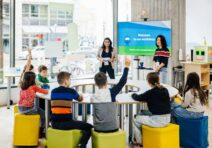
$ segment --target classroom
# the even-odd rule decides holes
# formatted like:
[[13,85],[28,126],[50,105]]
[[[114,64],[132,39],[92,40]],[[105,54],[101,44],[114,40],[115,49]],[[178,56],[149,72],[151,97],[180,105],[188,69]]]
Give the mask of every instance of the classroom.
[[212,0],[207,0],[0,0],[0,116],[0,148],[212,148],[212,18]]

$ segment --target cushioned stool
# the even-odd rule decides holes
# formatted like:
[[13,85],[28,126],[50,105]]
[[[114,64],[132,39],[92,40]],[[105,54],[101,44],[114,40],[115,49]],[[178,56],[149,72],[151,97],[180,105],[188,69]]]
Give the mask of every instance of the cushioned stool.
[[47,144],[48,148],[76,148],[77,146],[80,142],[80,140],[82,136],[82,132],[79,130],[60,130],[49,128],[48,129],[48,137]]
[[174,100],[175,102],[181,104],[182,103],[182,99],[178,97],[175,97]]
[[170,124],[166,127],[160,128],[154,128],[147,126],[143,125],[142,128],[142,140],[143,148],[179,148],[179,126],[174,124]]
[[27,115],[16,113],[14,117],[14,123],[13,140],[13,145],[16,146],[34,146],[38,145],[39,130],[40,120],[40,116],[38,115]]
[[18,105],[16,105],[18,104],[14,105],[14,114],[19,112],[18,109]]
[[176,122],[179,124],[180,128],[180,144],[182,147],[195,148],[207,148],[208,146],[208,118],[209,117],[205,116],[197,119],[190,119],[180,118],[176,118]]
[[114,148],[112,147],[121,148],[126,148],[126,133],[124,131],[120,130],[116,132],[107,133],[95,132],[93,129],[92,134],[92,148]]

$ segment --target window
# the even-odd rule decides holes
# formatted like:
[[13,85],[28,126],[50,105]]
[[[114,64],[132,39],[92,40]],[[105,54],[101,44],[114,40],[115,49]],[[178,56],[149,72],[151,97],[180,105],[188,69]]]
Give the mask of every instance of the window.
[[27,4],[23,4],[22,7],[22,13],[25,14],[29,14],[29,5]]
[[50,13],[50,23],[52,26],[56,25],[61,26],[65,26],[73,22],[73,17],[71,12],[67,11],[57,10],[57,9],[55,10],[51,10]]
[[38,7],[39,9],[38,5],[31,5],[31,17],[38,17]]
[[[22,67],[26,62],[27,47],[31,47],[33,51],[32,59],[32,63],[35,68],[35,72],[38,72],[37,69],[39,65],[44,64],[49,68],[53,66],[53,73],[57,73],[59,69],[65,68],[72,73],[73,78],[91,78],[95,73],[99,71],[99,62],[96,58],[97,50],[101,45],[105,37],[113,38],[112,13],[112,5],[111,0],[101,0],[103,1],[95,0],[92,4],[88,1],[80,0],[71,2],[70,0],[62,0],[64,1],[55,3],[54,0],[50,0],[51,4],[44,1],[36,1],[36,4],[25,3],[21,1],[16,1],[22,5],[20,12],[22,13],[22,21],[21,26],[19,23],[19,28],[21,28],[22,32],[16,34],[17,45],[16,49],[16,67]],[[58,51],[57,60],[55,65],[50,65],[50,54]],[[47,49],[47,44],[57,44],[49,49]],[[78,9],[74,9],[74,5],[78,7]],[[39,48],[45,50],[36,50]],[[77,13],[76,17],[72,16]]]
[[33,5],[27,4],[22,4],[22,24],[25,25],[41,25],[43,26],[48,24],[48,6],[45,4],[37,5],[31,4]]
[[65,17],[65,12],[61,11],[58,11],[58,18],[60,19],[64,19]]
[[66,12],[66,19],[72,19],[72,14],[70,12]]
[[40,17],[45,18],[47,18],[48,14],[48,6],[46,5],[40,5],[40,12],[39,10]]
[[5,82],[3,73],[4,69],[8,68],[9,67],[10,55],[9,56],[10,48],[10,30],[9,32],[10,24],[10,6],[9,8],[10,4],[9,1],[4,0],[2,3],[3,3],[2,10],[3,23],[2,28],[2,49],[0,49],[0,55],[1,53],[0,58],[0,84],[4,82]]
[[[30,2],[26,3],[22,1],[17,1],[17,3],[21,3],[22,7],[17,7],[17,9],[23,8],[15,11],[22,13],[22,24],[16,24],[22,33],[16,33],[16,53],[15,62],[17,67],[22,67],[26,62],[26,57],[20,58],[19,55],[24,55],[28,47],[32,47],[32,49],[36,49],[38,47],[43,47],[42,53],[34,54],[32,63],[35,68],[36,73],[37,71],[37,67],[41,64],[46,64],[49,68],[53,66],[53,73],[59,72],[57,70],[65,67],[72,73],[74,78],[91,78],[99,69],[99,62],[96,58],[96,54],[105,37],[110,37],[113,41],[113,29],[112,0],[93,0],[93,2],[81,0],[74,1],[66,0],[62,0],[64,1],[55,3],[55,0],[50,0],[51,4],[44,1],[36,1],[36,4],[30,4]],[[8,66],[10,61],[9,52],[9,23],[4,18],[3,40],[4,50],[4,66]],[[119,10],[119,21],[129,20],[130,16],[130,0],[124,0],[120,3]],[[49,53],[54,53],[59,50],[60,50],[62,56],[58,55],[56,65],[50,65]],[[45,48],[47,44],[51,44],[51,42],[57,43],[59,47],[54,49],[54,45],[49,49]],[[4,13],[10,12],[8,5],[4,4]],[[118,64],[119,64],[118,68],[123,67],[123,64],[120,55]],[[49,54],[45,54],[47,50]],[[45,55],[42,58],[41,55]],[[121,73],[121,70],[117,71]],[[76,18],[73,14],[75,14]]]
[[3,14],[9,14],[9,9],[10,11],[9,7],[9,3],[3,3]]

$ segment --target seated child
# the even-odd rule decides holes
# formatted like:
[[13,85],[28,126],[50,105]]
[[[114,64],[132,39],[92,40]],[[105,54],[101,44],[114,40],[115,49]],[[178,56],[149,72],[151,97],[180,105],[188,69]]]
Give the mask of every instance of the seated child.
[[[21,75],[19,84],[20,86],[23,80],[23,77],[25,72],[30,72],[28,71],[34,72],[34,67],[31,63],[32,57],[31,50],[29,47],[28,52],[27,62],[26,65],[24,67],[23,71]],[[42,85],[42,83],[36,80],[35,79],[36,85]]]
[[134,132],[133,139],[132,139],[135,143],[142,144],[141,125],[145,125],[153,127],[163,127],[167,126],[170,122],[171,115],[170,112],[170,99],[168,91],[166,88],[160,85],[159,78],[158,74],[154,72],[150,72],[147,76],[147,80],[149,85],[150,85],[151,89],[139,95],[134,93],[133,95],[132,93],[132,98],[137,101],[145,101],[147,104],[149,111],[143,111],[138,115],[136,115],[136,117],[133,121],[133,134]]
[[20,85],[23,79],[24,73],[27,72],[32,71],[33,73],[34,67],[35,66],[31,65],[32,54],[31,56],[31,50],[29,47],[28,52],[27,61],[26,65],[25,65],[22,73],[20,79]]
[[52,90],[51,95],[51,109],[52,113],[51,116],[51,120],[52,128],[56,129],[65,130],[77,129],[82,130],[82,137],[80,141],[80,148],[85,148],[91,135],[91,133],[92,125],[82,121],[77,121],[72,119],[72,107],[71,109],[73,99],[78,101],[82,101],[83,97],[78,94],[74,89],[70,88],[69,89],[70,81],[70,76],[71,74],[67,72],[60,72],[57,76],[57,80],[60,86]]
[[98,86],[98,90],[97,91],[91,99],[93,100],[90,100],[94,103],[93,106],[93,116],[94,126],[94,130],[100,132],[114,132],[118,130],[119,129],[117,123],[116,104],[113,102],[116,102],[116,99],[115,99],[117,95],[122,89],[126,83],[127,81],[128,72],[131,61],[128,59],[126,59],[125,62],[125,67],[124,72],[120,80],[117,85],[116,85],[111,88],[107,88],[107,78],[105,73],[100,72],[95,75],[95,84]]
[[39,72],[37,80],[42,83],[44,84],[49,83],[49,81],[47,77],[48,73],[48,68],[44,65],[40,65],[38,69]]
[[186,84],[184,90],[184,99],[182,103],[183,104],[177,104],[176,102],[172,102],[171,106],[172,110],[171,113],[174,118],[179,117],[188,118],[193,119],[202,117],[204,115],[205,107],[206,103],[207,105],[207,96],[205,92],[202,89],[200,85],[200,80],[198,74],[194,72],[188,74]]
[[39,92],[44,94],[48,94],[48,91],[44,89],[40,88],[39,87],[35,85],[35,80],[36,76],[35,73],[31,72],[25,72],[23,76],[23,79],[21,85],[20,98],[18,102],[18,108],[20,113],[27,114],[40,114],[41,122],[41,126],[40,133],[42,133],[45,125],[45,114],[43,110],[37,107],[37,105],[35,105],[35,98],[36,92]]
[[[48,73],[48,70],[46,66],[44,65],[40,65],[38,69],[39,73],[37,79],[38,82],[42,84],[42,86],[40,87],[44,88],[43,85],[49,83],[49,81],[47,77]],[[45,100],[41,99],[40,101],[39,99],[39,107],[43,109],[44,111],[45,109]]]

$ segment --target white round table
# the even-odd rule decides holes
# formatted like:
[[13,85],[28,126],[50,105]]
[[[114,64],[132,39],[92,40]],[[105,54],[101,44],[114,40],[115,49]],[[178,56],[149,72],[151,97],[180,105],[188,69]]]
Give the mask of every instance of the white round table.
[[[126,85],[125,86],[125,91],[127,92],[117,95],[116,100],[116,102],[119,106],[120,104],[120,128],[123,128],[123,120],[124,112],[123,114],[124,106],[125,105],[129,105],[129,121],[132,121],[133,117],[133,104],[142,104],[145,102],[140,102],[136,101],[131,98],[131,93],[128,93],[129,89],[129,87],[133,88],[133,90],[137,89],[136,90],[138,94],[142,93],[152,88],[148,85],[146,81],[138,81],[128,80]],[[82,87],[84,99],[82,102],[79,102],[73,101],[73,105],[78,104],[82,104],[82,120],[86,122],[87,120],[87,112],[86,108],[87,104],[93,104],[93,102],[91,102],[91,94],[86,94],[85,92],[86,86],[91,85],[93,88],[93,94],[95,91],[95,83],[93,79],[85,79],[83,80],[73,80],[70,87],[75,88],[78,92],[79,87]],[[46,123],[46,127],[50,126],[49,125],[49,120],[48,122],[49,116],[48,118],[49,113],[48,112],[49,110],[48,101],[52,100],[51,99],[51,90],[59,86],[57,83],[49,83],[50,87],[49,94],[45,95],[46,94],[36,93],[37,97],[44,99],[45,99],[45,111]],[[178,90],[175,88],[171,86],[167,85],[162,85],[164,86],[168,89],[170,97],[173,97],[178,94]],[[108,83],[108,85],[114,85],[118,83],[118,80],[109,80]],[[133,123],[129,122],[129,135],[133,134],[132,133],[132,124]],[[73,118],[76,119],[75,113],[75,109],[73,109]],[[47,129],[46,131],[46,138],[47,136]]]

